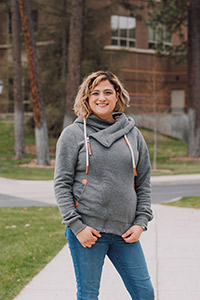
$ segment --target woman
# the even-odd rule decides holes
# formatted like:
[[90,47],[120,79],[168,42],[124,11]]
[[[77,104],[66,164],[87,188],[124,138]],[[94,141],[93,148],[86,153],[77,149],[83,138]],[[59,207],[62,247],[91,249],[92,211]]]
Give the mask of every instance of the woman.
[[55,193],[60,211],[66,228],[65,234],[67,238],[73,260],[77,283],[77,300],[94,300],[98,299],[100,280],[105,256],[107,255],[121,276],[128,291],[134,300],[154,300],[154,294],[143,253],[139,240],[141,233],[147,229],[147,224],[153,217],[151,207],[150,166],[148,151],[142,135],[136,127],[133,119],[127,116],[122,112],[129,103],[129,96],[117,77],[110,72],[99,71],[91,74],[83,81],[75,100],[74,111],[78,117],[73,124],[64,129],[57,143],[55,174]]

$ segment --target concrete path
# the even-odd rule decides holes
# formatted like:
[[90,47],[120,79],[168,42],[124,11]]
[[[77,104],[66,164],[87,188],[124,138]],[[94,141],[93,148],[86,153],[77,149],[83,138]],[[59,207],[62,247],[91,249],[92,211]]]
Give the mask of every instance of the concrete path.
[[[155,217],[153,221],[149,224],[149,230],[142,234],[141,240],[152,280],[156,293],[156,300],[196,300],[200,298],[200,210],[170,207],[159,205],[153,205]],[[14,300],[75,300],[75,281],[72,263],[68,247],[66,245],[57,256],[27,285]],[[120,278],[108,259],[106,261],[102,277],[100,295],[99,300],[130,300],[131,298],[126,291]]]
[[[160,205],[152,205],[155,217],[153,221],[149,223],[149,230],[142,234],[141,240],[152,280],[156,293],[156,300],[196,300],[200,298],[200,214],[200,210],[171,207]],[[21,292],[14,300],[75,300],[75,281],[72,263],[67,244],[61,251]],[[55,200],[52,194],[52,182],[40,181],[16,181],[0,178],[0,192],[4,195],[12,195],[16,197],[22,197],[28,201],[34,200],[55,205]],[[120,278],[110,262],[106,260],[102,277],[102,281],[99,300],[129,300],[131,299],[124,287]],[[170,179],[172,184],[177,180],[196,180],[200,182],[200,175],[196,174],[188,177],[174,177]],[[160,181],[169,183],[169,178],[161,179],[159,177],[157,182],[154,178],[154,184],[159,184]]]
[[5,206],[5,201],[7,201],[7,206],[12,206],[12,203],[15,202],[16,206],[31,206],[33,203],[33,201],[37,201],[38,206],[52,205],[56,205],[56,202],[54,194],[53,185],[53,181],[49,180],[50,181],[42,181],[20,180],[16,180],[8,179],[0,177],[0,206]]

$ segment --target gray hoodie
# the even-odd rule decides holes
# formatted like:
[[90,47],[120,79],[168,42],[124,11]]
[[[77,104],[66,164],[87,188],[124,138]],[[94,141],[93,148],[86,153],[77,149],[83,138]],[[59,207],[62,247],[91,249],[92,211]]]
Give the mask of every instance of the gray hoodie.
[[[58,205],[65,225],[71,228],[75,235],[88,225],[101,232],[111,233],[121,235],[129,229],[134,224],[141,225],[147,227],[147,223],[153,218],[151,207],[150,164],[149,156],[146,144],[140,132],[135,126],[134,120],[123,113],[114,113],[115,123],[103,120],[92,114],[87,120],[84,131],[84,123],[82,118],[76,119],[74,123],[63,130],[57,143],[56,156],[55,176],[54,180],[55,184],[55,193]],[[132,170],[136,167],[136,171]]]

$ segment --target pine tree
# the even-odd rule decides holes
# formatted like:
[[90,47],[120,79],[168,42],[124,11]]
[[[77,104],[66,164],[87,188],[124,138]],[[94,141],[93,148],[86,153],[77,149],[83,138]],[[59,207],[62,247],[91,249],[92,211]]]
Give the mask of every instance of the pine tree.
[[35,43],[33,37],[33,33],[31,19],[31,13],[29,0],[18,0],[19,4],[23,31],[24,35],[25,46],[27,55],[28,62],[29,74],[31,89],[33,104],[33,108],[35,127],[36,148],[37,160],[37,165],[49,165],[50,163],[49,149],[48,140],[48,135],[45,114],[43,98],[42,94],[42,90],[39,72],[39,68],[37,56]]
[[190,157],[200,157],[200,83],[200,23],[200,4],[199,0],[190,0],[188,8],[188,86],[189,108],[189,132],[188,155]]
[[18,1],[16,0],[11,0],[12,29],[13,63],[13,81],[14,89],[13,87],[14,99],[14,118],[15,122],[14,125],[15,131],[14,129],[15,135],[15,155],[16,159],[21,159],[25,157],[25,153],[24,130],[24,113],[22,97],[22,82],[21,59],[21,52],[20,23],[20,17]]
[[77,93],[80,82],[81,76],[81,64],[82,48],[83,26],[83,18],[84,4],[84,0],[71,0],[71,8],[70,25],[69,34],[68,57],[67,71],[66,94],[66,107],[63,127],[69,125],[72,121],[74,117],[73,110],[73,105],[75,97]]
[[[178,34],[180,42],[178,45],[166,48],[162,38],[160,40],[156,47],[157,52],[160,56],[167,51],[170,56],[175,58],[177,62],[181,62],[186,61],[188,65],[188,105],[189,127],[188,154],[189,157],[200,157],[200,84],[199,86],[200,78],[200,5],[200,0],[161,0],[159,4],[156,0],[149,0],[149,6],[152,10],[149,14],[150,18],[148,23],[154,28],[158,27],[158,23],[165,26],[167,32],[175,33]],[[183,32],[183,27],[187,28],[188,35],[186,38]]]

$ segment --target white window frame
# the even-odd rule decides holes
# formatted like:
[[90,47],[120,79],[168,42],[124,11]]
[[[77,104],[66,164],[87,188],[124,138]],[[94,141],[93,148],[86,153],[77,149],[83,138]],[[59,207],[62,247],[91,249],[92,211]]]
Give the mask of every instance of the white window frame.
[[[136,48],[136,19],[132,17],[115,15],[112,15],[111,18],[111,32],[112,30],[111,37],[111,45],[112,47],[129,49]],[[133,28],[135,31],[135,36],[130,38],[129,33],[132,28],[133,27],[129,27],[131,23],[135,26]],[[125,32],[125,36],[121,35],[121,30],[124,30]],[[124,22],[126,23],[125,27],[121,27],[123,26],[119,24]],[[114,30],[116,31],[116,35],[114,35],[112,34]],[[125,44],[123,45],[122,46],[122,41]],[[134,45],[132,46],[131,47],[131,42]]]
[[[156,29],[154,29],[150,26],[148,26],[148,41],[149,49],[153,49],[153,46],[159,43],[160,39],[161,40],[159,36],[160,32],[164,37],[164,44],[166,47],[167,49],[167,46],[171,46],[172,45],[171,38],[167,32],[165,26],[160,24],[159,23]],[[150,38],[150,35],[153,35],[153,39]]]

